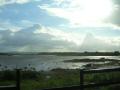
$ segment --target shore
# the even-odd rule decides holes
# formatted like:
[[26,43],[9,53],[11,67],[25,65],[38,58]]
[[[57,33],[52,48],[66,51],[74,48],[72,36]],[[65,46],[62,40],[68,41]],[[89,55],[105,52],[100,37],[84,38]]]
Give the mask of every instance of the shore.
[[111,67],[115,66],[119,66],[120,64],[120,60],[116,59],[111,59],[105,58],[93,59],[86,58],[82,59],[75,59],[69,60],[65,60],[62,62],[69,63],[88,63],[82,66],[83,67],[87,69],[97,68],[106,67],[110,67],[111,65]]
[[[58,68],[47,71],[36,71],[35,68],[27,67],[21,70],[21,90],[37,90],[46,88],[63,87],[75,85],[79,85],[80,83],[80,69],[64,69]],[[91,69],[103,67],[115,66],[119,66],[120,65],[120,61],[116,59],[106,59],[108,58],[92,59],[85,58],[83,59],[78,59],[66,60],[62,62],[69,63],[81,63],[83,62],[88,64],[84,65],[83,64],[84,69]],[[115,76],[115,80],[118,80],[120,73],[120,72],[116,72],[114,73],[107,73],[91,75],[85,75],[85,83],[91,83],[95,82],[96,83],[103,82],[109,80],[113,80],[114,75]],[[7,68],[6,68],[1,71],[0,72],[0,86],[4,85],[8,85],[15,84],[15,79],[16,75],[15,70],[10,70]],[[112,87],[108,87],[104,89],[101,90],[115,90],[113,89],[109,89]],[[93,90],[95,89],[90,89]],[[119,90],[118,88],[117,90]],[[100,63],[101,62],[103,63]]]

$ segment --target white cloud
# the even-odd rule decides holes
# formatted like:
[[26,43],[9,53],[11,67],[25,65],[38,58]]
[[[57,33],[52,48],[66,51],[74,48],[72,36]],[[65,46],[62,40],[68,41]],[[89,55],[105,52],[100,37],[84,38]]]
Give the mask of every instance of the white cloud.
[[[111,22],[112,15],[114,19],[114,14],[116,13],[116,9],[118,6],[117,7],[113,0],[51,0],[53,1],[52,4],[47,4],[39,5],[38,7],[41,9],[45,10],[48,14],[52,16],[56,16],[67,20],[70,22],[66,24],[65,22],[64,26],[67,27],[73,28],[88,27],[106,27],[104,28],[108,27],[111,28],[115,30],[120,30],[120,29],[119,25],[116,24],[120,22],[119,21],[119,18],[115,19],[112,21]],[[119,13],[117,13],[117,16],[119,16]],[[117,11],[118,12],[119,12],[118,8]],[[116,23],[114,21],[118,22]]]
[[115,50],[119,51],[120,49],[120,37],[116,37],[112,38],[108,37],[110,38],[106,37],[97,37],[90,33],[88,33],[84,39],[84,40],[80,48],[80,50],[85,51],[117,51]]
[[104,51],[109,51],[120,50],[120,37],[97,37],[93,35],[89,34],[87,34],[87,36],[85,38],[81,36],[82,35],[78,32],[66,32],[59,29],[52,28],[48,27],[45,27],[41,25],[36,24],[31,27],[25,28],[18,31],[10,30],[0,30],[0,50],[3,51],[22,51],[20,52],[27,51],[33,51],[37,52],[44,51],[63,51],[61,52],[68,51]]
[[120,47],[120,37],[108,37],[110,38],[106,37],[97,37],[98,39],[104,42],[109,44],[110,45],[111,45],[115,47]]
[[21,20],[20,24],[21,24],[22,27],[29,27],[33,26],[34,22],[27,20]]
[[9,19],[8,21],[0,22],[0,30],[6,30],[7,29],[17,31],[21,29],[21,27],[16,26],[11,23],[10,23]]
[[27,3],[33,0],[0,0],[0,6],[7,5],[8,4],[12,4],[14,3],[21,4]]
[[15,0],[17,4],[18,3],[21,4],[29,2],[31,0]]
[[94,25],[90,24],[86,26],[85,25],[73,24],[69,25],[69,27],[74,28],[80,28],[78,29],[84,28],[95,29],[96,27],[96,30],[104,30],[104,31],[109,29],[105,29],[108,28],[111,30],[111,29],[114,30],[120,30],[120,26],[110,23],[100,23],[98,24],[97,22],[96,24],[92,24]]
[[0,44],[0,47],[1,51],[53,51],[57,50],[59,51],[68,50],[72,51],[74,49],[72,48],[77,46],[76,43],[77,38],[74,37],[74,35],[69,33],[69,34],[62,31],[50,28],[45,27],[40,25],[34,25],[34,26],[23,29],[20,30],[15,32],[10,30],[4,30],[0,31],[0,35],[2,36],[2,39],[4,42]]
[[80,34],[73,33],[69,32],[65,32],[65,31],[53,28],[49,28],[51,27],[47,28],[43,27],[41,28],[36,30],[34,33],[44,33],[54,36],[52,39],[53,40],[61,40],[73,43],[74,44],[79,46],[80,44],[81,46],[82,41],[82,37],[83,39],[82,34],[80,37]]
[[39,7],[42,9],[47,11],[49,15],[57,16],[65,19],[69,21],[71,25],[77,26],[75,25],[82,26],[95,26],[102,23],[102,24],[106,23],[104,21],[110,16],[115,9],[116,7],[112,2],[112,0],[53,0],[52,6],[51,4],[40,5]]

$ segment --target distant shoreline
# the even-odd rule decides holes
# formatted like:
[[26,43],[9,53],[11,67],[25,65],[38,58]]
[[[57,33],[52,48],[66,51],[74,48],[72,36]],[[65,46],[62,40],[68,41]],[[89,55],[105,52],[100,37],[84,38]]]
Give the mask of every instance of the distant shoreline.
[[119,51],[115,51],[113,52],[0,52],[0,55],[6,55],[10,56],[15,55],[50,55],[63,56],[120,56],[120,52]]

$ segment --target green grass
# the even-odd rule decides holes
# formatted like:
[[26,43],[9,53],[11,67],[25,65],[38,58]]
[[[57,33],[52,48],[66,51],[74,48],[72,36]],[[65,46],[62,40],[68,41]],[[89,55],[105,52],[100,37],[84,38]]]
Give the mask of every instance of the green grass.
[[[39,71],[39,72],[31,70],[25,70],[21,72],[21,90],[34,90],[48,88],[61,87],[75,85],[79,85],[80,81],[80,75],[79,70],[60,69],[54,69],[56,70],[46,71]],[[93,83],[93,82],[97,83],[102,82],[100,83],[107,81],[114,81],[119,80],[120,72],[116,72],[112,73],[108,73],[110,74],[106,73],[94,74],[85,75],[85,80],[86,82],[84,83]],[[5,70],[7,71],[0,71],[0,85],[6,85],[15,84],[15,71]],[[94,90],[120,90],[120,85],[119,87],[115,87],[109,86],[111,87],[102,87],[102,89],[94,88]],[[93,90],[93,88],[91,89],[87,89],[89,90]]]
[[[77,84],[78,85],[80,81],[79,78],[79,71],[77,70],[69,70],[55,69],[57,70],[47,71],[39,71],[41,72],[26,70],[28,71],[22,71],[21,73],[21,77],[22,81],[21,82],[21,86],[22,90],[30,90],[39,89],[48,88],[61,87],[75,85]],[[2,72],[1,78],[0,85],[7,85],[14,84],[13,81],[15,77],[13,76],[15,76],[15,72],[11,71],[7,71],[9,70],[0,72],[1,74]],[[9,78],[9,74],[11,75],[12,72],[13,75],[11,79],[11,76]],[[7,76],[6,78],[4,77]],[[7,80],[8,79],[10,80]]]

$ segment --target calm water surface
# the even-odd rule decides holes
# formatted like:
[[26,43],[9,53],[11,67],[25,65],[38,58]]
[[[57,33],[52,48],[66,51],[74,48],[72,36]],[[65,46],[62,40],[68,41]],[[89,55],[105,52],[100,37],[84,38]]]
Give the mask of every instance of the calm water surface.
[[0,67],[1,69],[6,67],[5,66],[7,66],[7,68],[11,69],[16,68],[23,68],[27,66],[31,67],[35,67],[37,71],[38,70],[48,70],[56,68],[60,68],[73,69],[79,68],[83,65],[87,63],[66,63],[62,62],[65,60],[78,59],[86,58],[95,59],[103,58],[103,57],[105,58],[116,59],[120,60],[120,56],[63,56],[47,55],[20,55],[8,56],[4,56],[0,55],[0,65],[1,63]]

